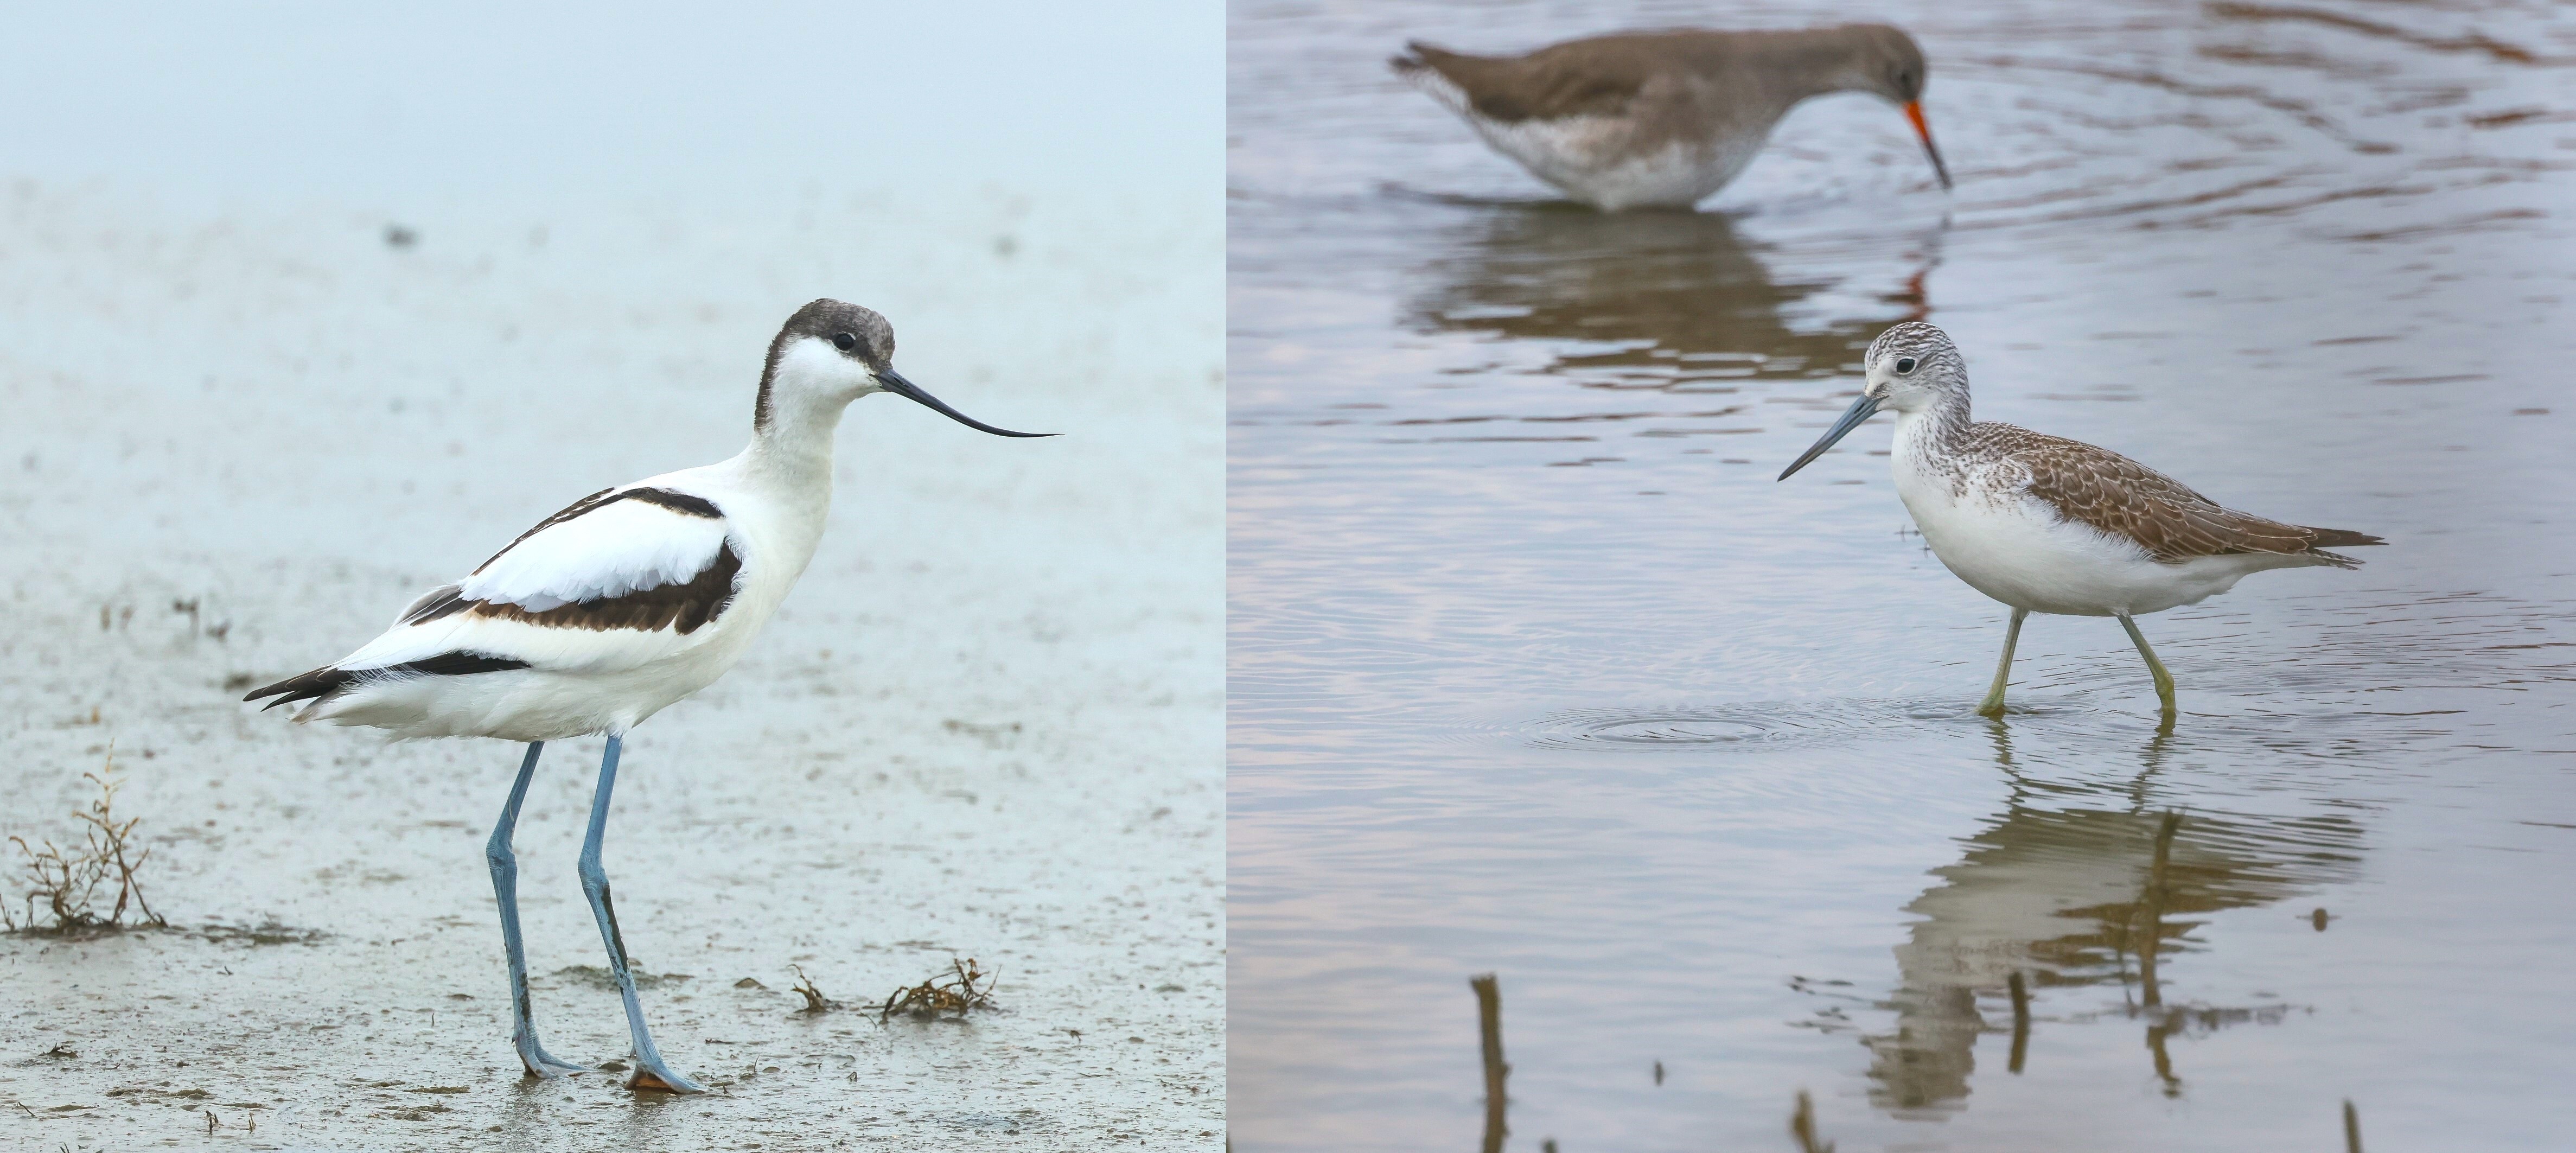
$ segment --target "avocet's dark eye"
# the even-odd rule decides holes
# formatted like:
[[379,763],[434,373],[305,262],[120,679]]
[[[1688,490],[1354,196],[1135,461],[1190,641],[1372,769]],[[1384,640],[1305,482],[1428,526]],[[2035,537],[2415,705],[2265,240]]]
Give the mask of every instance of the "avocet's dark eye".
[[848,352],[856,346],[857,340],[853,334],[845,332],[833,335],[832,340],[838,349],[844,352]]
[[1910,374],[1915,368],[1917,363],[1915,358],[1909,357],[1901,357],[1893,364],[1894,372],[1899,375]]

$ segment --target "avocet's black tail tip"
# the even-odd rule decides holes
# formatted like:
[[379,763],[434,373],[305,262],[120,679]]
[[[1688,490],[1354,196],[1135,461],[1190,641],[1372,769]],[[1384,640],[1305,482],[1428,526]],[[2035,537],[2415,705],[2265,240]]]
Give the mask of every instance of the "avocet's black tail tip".
[[346,685],[355,678],[355,674],[327,665],[251,691],[242,698],[246,703],[273,696],[277,698],[264,707],[263,711],[323,696]]

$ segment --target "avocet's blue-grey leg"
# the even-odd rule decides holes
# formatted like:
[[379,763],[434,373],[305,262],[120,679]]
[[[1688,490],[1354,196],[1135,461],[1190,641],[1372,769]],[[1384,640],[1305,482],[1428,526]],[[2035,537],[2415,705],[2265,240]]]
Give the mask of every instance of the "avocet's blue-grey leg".
[[512,843],[515,825],[544,742],[530,743],[500,819],[487,844],[486,853],[498,902],[511,990],[514,1046],[529,1074],[545,1078],[594,1071],[549,1055],[539,1043],[533,1023],[516,895],[517,872]]
[[613,977],[619,987],[629,1025],[637,1065],[627,1087],[685,1093],[705,1092],[703,1086],[672,1071],[659,1053],[649,1033],[641,1011],[629,963],[613,910],[609,882],[601,862],[601,848],[623,737],[612,733],[607,739],[594,802],[579,863],[579,874],[603,936]]

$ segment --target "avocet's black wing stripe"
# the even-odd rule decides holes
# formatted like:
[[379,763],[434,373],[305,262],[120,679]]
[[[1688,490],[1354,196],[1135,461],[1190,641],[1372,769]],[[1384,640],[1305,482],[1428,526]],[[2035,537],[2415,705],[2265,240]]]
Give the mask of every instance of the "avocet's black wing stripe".
[[513,603],[470,600],[454,593],[418,618],[420,624],[461,612],[480,617],[521,621],[542,627],[585,629],[599,631],[621,629],[650,632],[670,627],[682,635],[690,634],[720,615],[732,601],[741,564],[738,556],[728,544],[720,546],[713,562],[689,581],[633,591],[621,595],[567,603],[536,611]]
[[579,516],[605,502],[616,490],[612,488],[600,490],[545,518],[519,536],[472,571],[479,573],[520,544],[549,528]]
[[[732,554],[731,566],[738,570],[742,556],[731,540],[730,525],[714,503],[696,495],[654,488],[636,488],[600,497],[550,519],[553,523],[527,535],[456,583],[459,601],[514,606],[528,614],[543,614],[562,606],[612,601],[670,586],[692,584]],[[461,608],[435,603],[417,607],[413,613],[426,621]],[[669,599],[668,595],[635,603],[652,604]]]
[[642,487],[621,490],[613,489],[600,490],[543,519],[473,570],[478,575],[512,550],[543,531],[620,501],[636,500],[684,515],[722,521],[723,513],[713,502],[694,495],[661,488]]
[[359,681],[398,676],[460,676],[528,668],[528,662],[473,652],[449,652],[426,658],[373,669],[347,670],[330,665],[249,692],[242,700],[246,702],[276,695],[266,708],[327,696]]
[[455,664],[448,654],[464,653],[515,667],[589,676],[645,667],[704,641],[706,629],[732,606],[753,557],[715,501],[692,493],[650,485],[595,494],[547,519],[462,580],[430,590],[410,604],[387,631],[330,667],[262,691],[301,700],[339,690],[383,670],[461,675],[504,666]]

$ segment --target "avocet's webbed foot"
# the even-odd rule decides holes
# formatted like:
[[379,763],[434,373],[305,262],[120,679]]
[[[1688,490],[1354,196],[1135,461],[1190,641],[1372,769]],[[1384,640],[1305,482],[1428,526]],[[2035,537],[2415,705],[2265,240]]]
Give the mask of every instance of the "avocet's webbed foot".
[[528,1075],[549,1080],[598,1071],[594,1068],[573,1063],[556,1057],[546,1052],[531,1032],[518,1034],[514,1039],[514,1045]]
[[666,1092],[682,1094],[704,1093],[708,1091],[704,1085],[671,1070],[657,1053],[648,1057],[639,1057],[633,1073],[626,1082],[625,1087],[636,1092]]

